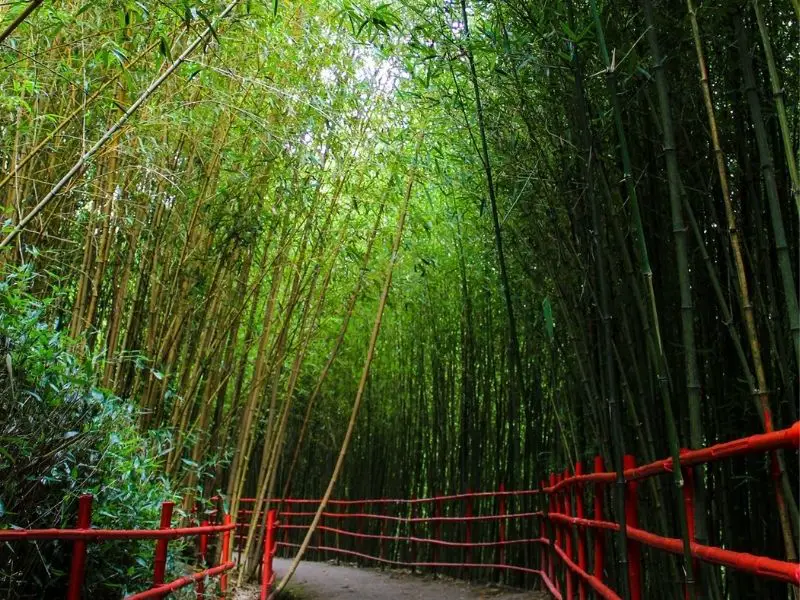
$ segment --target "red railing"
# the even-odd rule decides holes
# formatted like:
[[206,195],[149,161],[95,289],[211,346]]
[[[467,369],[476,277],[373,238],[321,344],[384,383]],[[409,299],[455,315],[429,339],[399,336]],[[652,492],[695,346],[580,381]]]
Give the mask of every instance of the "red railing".
[[[617,473],[605,471],[601,457],[596,457],[593,473],[584,473],[582,464],[577,462],[574,473],[553,474],[536,490],[475,492],[411,499],[354,499],[329,501],[317,529],[315,541],[308,549],[319,559],[331,554],[388,566],[439,569],[486,569],[536,576],[554,598],[586,598],[590,588],[600,598],[615,600],[621,598],[606,579],[605,532],[619,532],[620,524],[606,518],[604,502],[605,489],[617,480]],[[800,564],[697,543],[694,539],[694,483],[690,467],[734,457],[781,450],[795,450],[800,447],[800,421],[788,429],[756,435],[706,448],[681,452],[681,467],[684,471],[684,499],[691,538],[691,558],[770,580],[800,586]],[[636,467],[634,458],[626,455],[624,467],[628,575],[632,600],[640,600],[644,594],[641,550],[643,546],[674,554],[683,554],[683,540],[649,532],[639,527],[638,486],[641,480],[673,471],[672,458]],[[264,548],[274,548],[264,554],[263,575],[267,581],[273,577],[271,559],[276,549],[296,550],[320,501],[315,499],[283,499],[279,525],[271,516]],[[507,549],[537,547],[536,557],[522,554],[526,564],[507,562]],[[461,549],[461,560],[440,561],[439,549]],[[481,538],[475,538],[475,526],[491,525]],[[484,514],[473,514],[475,501],[484,509]],[[523,506],[538,501],[538,510]],[[506,510],[510,502],[519,507],[513,511]],[[592,532],[592,544],[587,540],[587,531]],[[451,529],[443,536],[443,524]],[[418,535],[423,528],[429,537]]]
[[[88,543],[100,543],[111,540],[155,540],[153,567],[153,586],[147,590],[127,596],[125,600],[141,600],[166,597],[169,593],[195,583],[197,598],[205,598],[205,582],[207,578],[220,577],[220,598],[225,596],[227,588],[227,572],[234,568],[235,564],[231,559],[231,532],[234,528],[230,515],[222,514],[222,524],[211,525],[205,520],[200,526],[186,527],[171,527],[174,502],[162,502],[160,528],[156,530],[139,529],[131,530],[91,529],[92,495],[84,495],[79,498],[76,528],[70,529],[24,529],[0,530],[0,542],[51,540],[73,540],[73,545],[66,600],[80,600],[85,579],[87,548]],[[169,582],[165,582],[167,555],[169,539],[198,537],[198,557],[201,570]],[[204,569],[207,557],[209,536],[220,535],[222,539],[220,564]]]
[[[457,569],[464,576],[473,568],[536,577],[554,598],[586,598],[590,588],[598,597],[615,600],[620,598],[606,580],[605,532],[619,532],[620,524],[606,518],[604,499],[606,489],[618,476],[604,470],[602,458],[595,457],[593,473],[584,474],[582,464],[577,462],[574,473],[551,474],[539,489],[531,490],[474,492],[410,499],[358,499],[329,501],[309,550],[321,559],[332,553],[380,565],[433,569]],[[236,523],[220,510],[211,511],[220,524],[172,528],[173,502],[163,503],[159,530],[108,530],[91,528],[92,496],[80,496],[75,529],[0,530],[0,542],[47,540],[73,540],[67,600],[80,600],[86,569],[87,544],[113,540],[154,540],[153,586],[126,599],[162,598],[173,591],[194,584],[198,598],[205,598],[205,579],[219,576],[221,595],[227,592],[227,572],[236,567],[231,554],[231,542],[246,538],[254,500],[243,498]],[[642,546],[675,554],[683,554],[683,540],[651,533],[638,525],[638,485],[641,480],[673,471],[673,460],[667,459],[636,467],[633,456],[625,456],[624,473],[628,576],[632,600],[643,598]],[[800,448],[800,421],[788,429],[752,436],[698,450],[681,452],[681,467],[684,471],[684,499],[690,532],[694,539],[694,483],[690,467],[739,456]],[[261,599],[265,600],[274,581],[272,559],[278,549],[296,550],[320,501],[312,499],[283,499],[279,523],[277,510],[259,513],[259,527],[265,527],[261,566]],[[800,586],[800,564],[698,543],[691,539],[691,558],[770,580]],[[175,538],[198,537],[200,571],[165,583],[168,541]],[[222,535],[220,564],[206,568],[209,536]],[[459,551],[459,558],[443,561],[439,553]],[[591,506],[592,518],[586,516]]]
[[277,529],[280,525],[276,518],[277,514],[277,510],[273,509],[268,511],[267,518],[264,545],[262,557],[262,566],[260,596],[260,600],[267,600],[268,595],[275,579],[275,574],[273,570],[273,558],[277,550],[277,541],[276,537]]

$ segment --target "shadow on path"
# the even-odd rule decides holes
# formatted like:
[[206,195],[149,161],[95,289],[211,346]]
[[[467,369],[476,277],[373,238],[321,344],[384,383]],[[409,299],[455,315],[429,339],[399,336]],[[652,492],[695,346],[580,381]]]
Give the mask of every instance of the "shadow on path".
[[[550,596],[544,592],[523,592],[485,585],[473,585],[448,579],[437,580],[429,576],[416,576],[400,572],[341,566],[320,562],[302,562],[295,573],[290,587],[299,600],[342,600],[365,599],[396,600],[486,600],[494,598],[505,600],[547,600]],[[278,580],[289,569],[290,560],[275,558],[274,565]]]

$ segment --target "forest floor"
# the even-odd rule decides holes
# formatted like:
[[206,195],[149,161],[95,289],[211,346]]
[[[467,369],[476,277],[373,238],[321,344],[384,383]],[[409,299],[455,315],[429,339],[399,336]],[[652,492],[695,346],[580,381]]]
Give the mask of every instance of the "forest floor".
[[[343,600],[366,599],[395,600],[484,600],[492,599],[509,600],[544,600],[550,597],[544,592],[524,592],[498,586],[481,584],[470,584],[456,580],[429,576],[416,576],[404,571],[391,570],[383,571],[366,568],[360,568],[321,562],[302,562],[298,568],[289,587],[291,596],[299,600]],[[289,569],[290,560],[275,558],[274,565],[278,578]]]

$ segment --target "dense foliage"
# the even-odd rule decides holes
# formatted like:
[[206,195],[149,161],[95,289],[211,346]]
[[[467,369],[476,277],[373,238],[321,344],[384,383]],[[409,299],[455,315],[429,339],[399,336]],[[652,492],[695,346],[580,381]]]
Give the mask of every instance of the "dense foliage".
[[[12,356],[2,401],[31,405],[50,376],[59,381],[25,418],[44,424],[61,401],[55,434],[2,442],[0,461],[24,460],[35,477],[56,477],[55,487],[1,494],[6,510],[68,518],[75,493],[102,483],[124,464],[148,477],[130,510],[153,513],[157,496],[179,493],[187,510],[198,497],[222,491],[234,511],[243,494],[270,501],[285,494],[319,496],[328,483],[352,413],[358,421],[335,495],[396,497],[475,489],[535,487],[549,474],[601,454],[612,468],[629,452],[641,462],[791,424],[797,417],[800,316],[797,295],[800,183],[796,163],[800,80],[797,0],[722,1],[442,0],[267,2],[77,2],[43,3],[17,22],[34,3],[12,2],[0,25],[0,133],[3,293],[1,318]],[[797,455],[781,455],[698,468],[697,541],[761,554],[797,559]],[[643,527],[681,538],[687,536],[679,471],[642,488]],[[787,589],[722,570],[701,566],[695,592],[712,598],[785,597]],[[695,567],[691,561],[646,553],[648,594],[659,594]],[[74,469],[95,446],[121,449],[92,482]],[[52,467],[36,462],[63,443],[69,450]],[[128,433],[111,445],[109,422],[119,419]],[[359,379],[369,365],[376,322],[381,330],[368,379]],[[609,575],[625,583],[616,563],[608,561]],[[384,289],[393,268],[392,290],[383,311]],[[251,556],[261,547],[256,535],[247,542]],[[406,225],[398,252],[390,244]]]
[[[0,465],[0,527],[52,528],[74,526],[77,497],[87,492],[95,496],[93,525],[102,528],[131,528],[157,525],[162,501],[174,498],[168,481],[161,474],[161,457],[169,444],[158,430],[139,434],[131,405],[96,387],[95,360],[76,358],[69,342],[47,319],[48,305],[27,291],[35,285],[29,269],[5,272],[0,288],[0,339],[4,352],[4,367],[0,375],[0,411],[2,415]],[[44,595],[62,593],[71,554],[71,541],[0,546],[0,591],[10,597],[40,598]],[[93,597],[115,598],[150,581],[149,562],[153,544],[138,542],[116,542],[90,546],[87,591]]]

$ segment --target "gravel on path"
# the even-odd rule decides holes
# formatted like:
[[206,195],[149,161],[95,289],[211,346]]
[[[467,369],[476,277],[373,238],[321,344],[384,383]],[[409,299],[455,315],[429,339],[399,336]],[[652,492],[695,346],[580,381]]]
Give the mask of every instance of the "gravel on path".
[[[406,572],[390,570],[382,571],[374,569],[339,566],[329,563],[304,561],[299,566],[290,584],[291,589],[299,596],[299,600],[352,600],[356,599],[407,600],[547,600],[550,596],[544,592],[525,592],[487,585],[470,584],[450,579],[436,579],[432,576],[416,576]],[[287,571],[291,560],[274,558],[274,566],[278,580]]]

